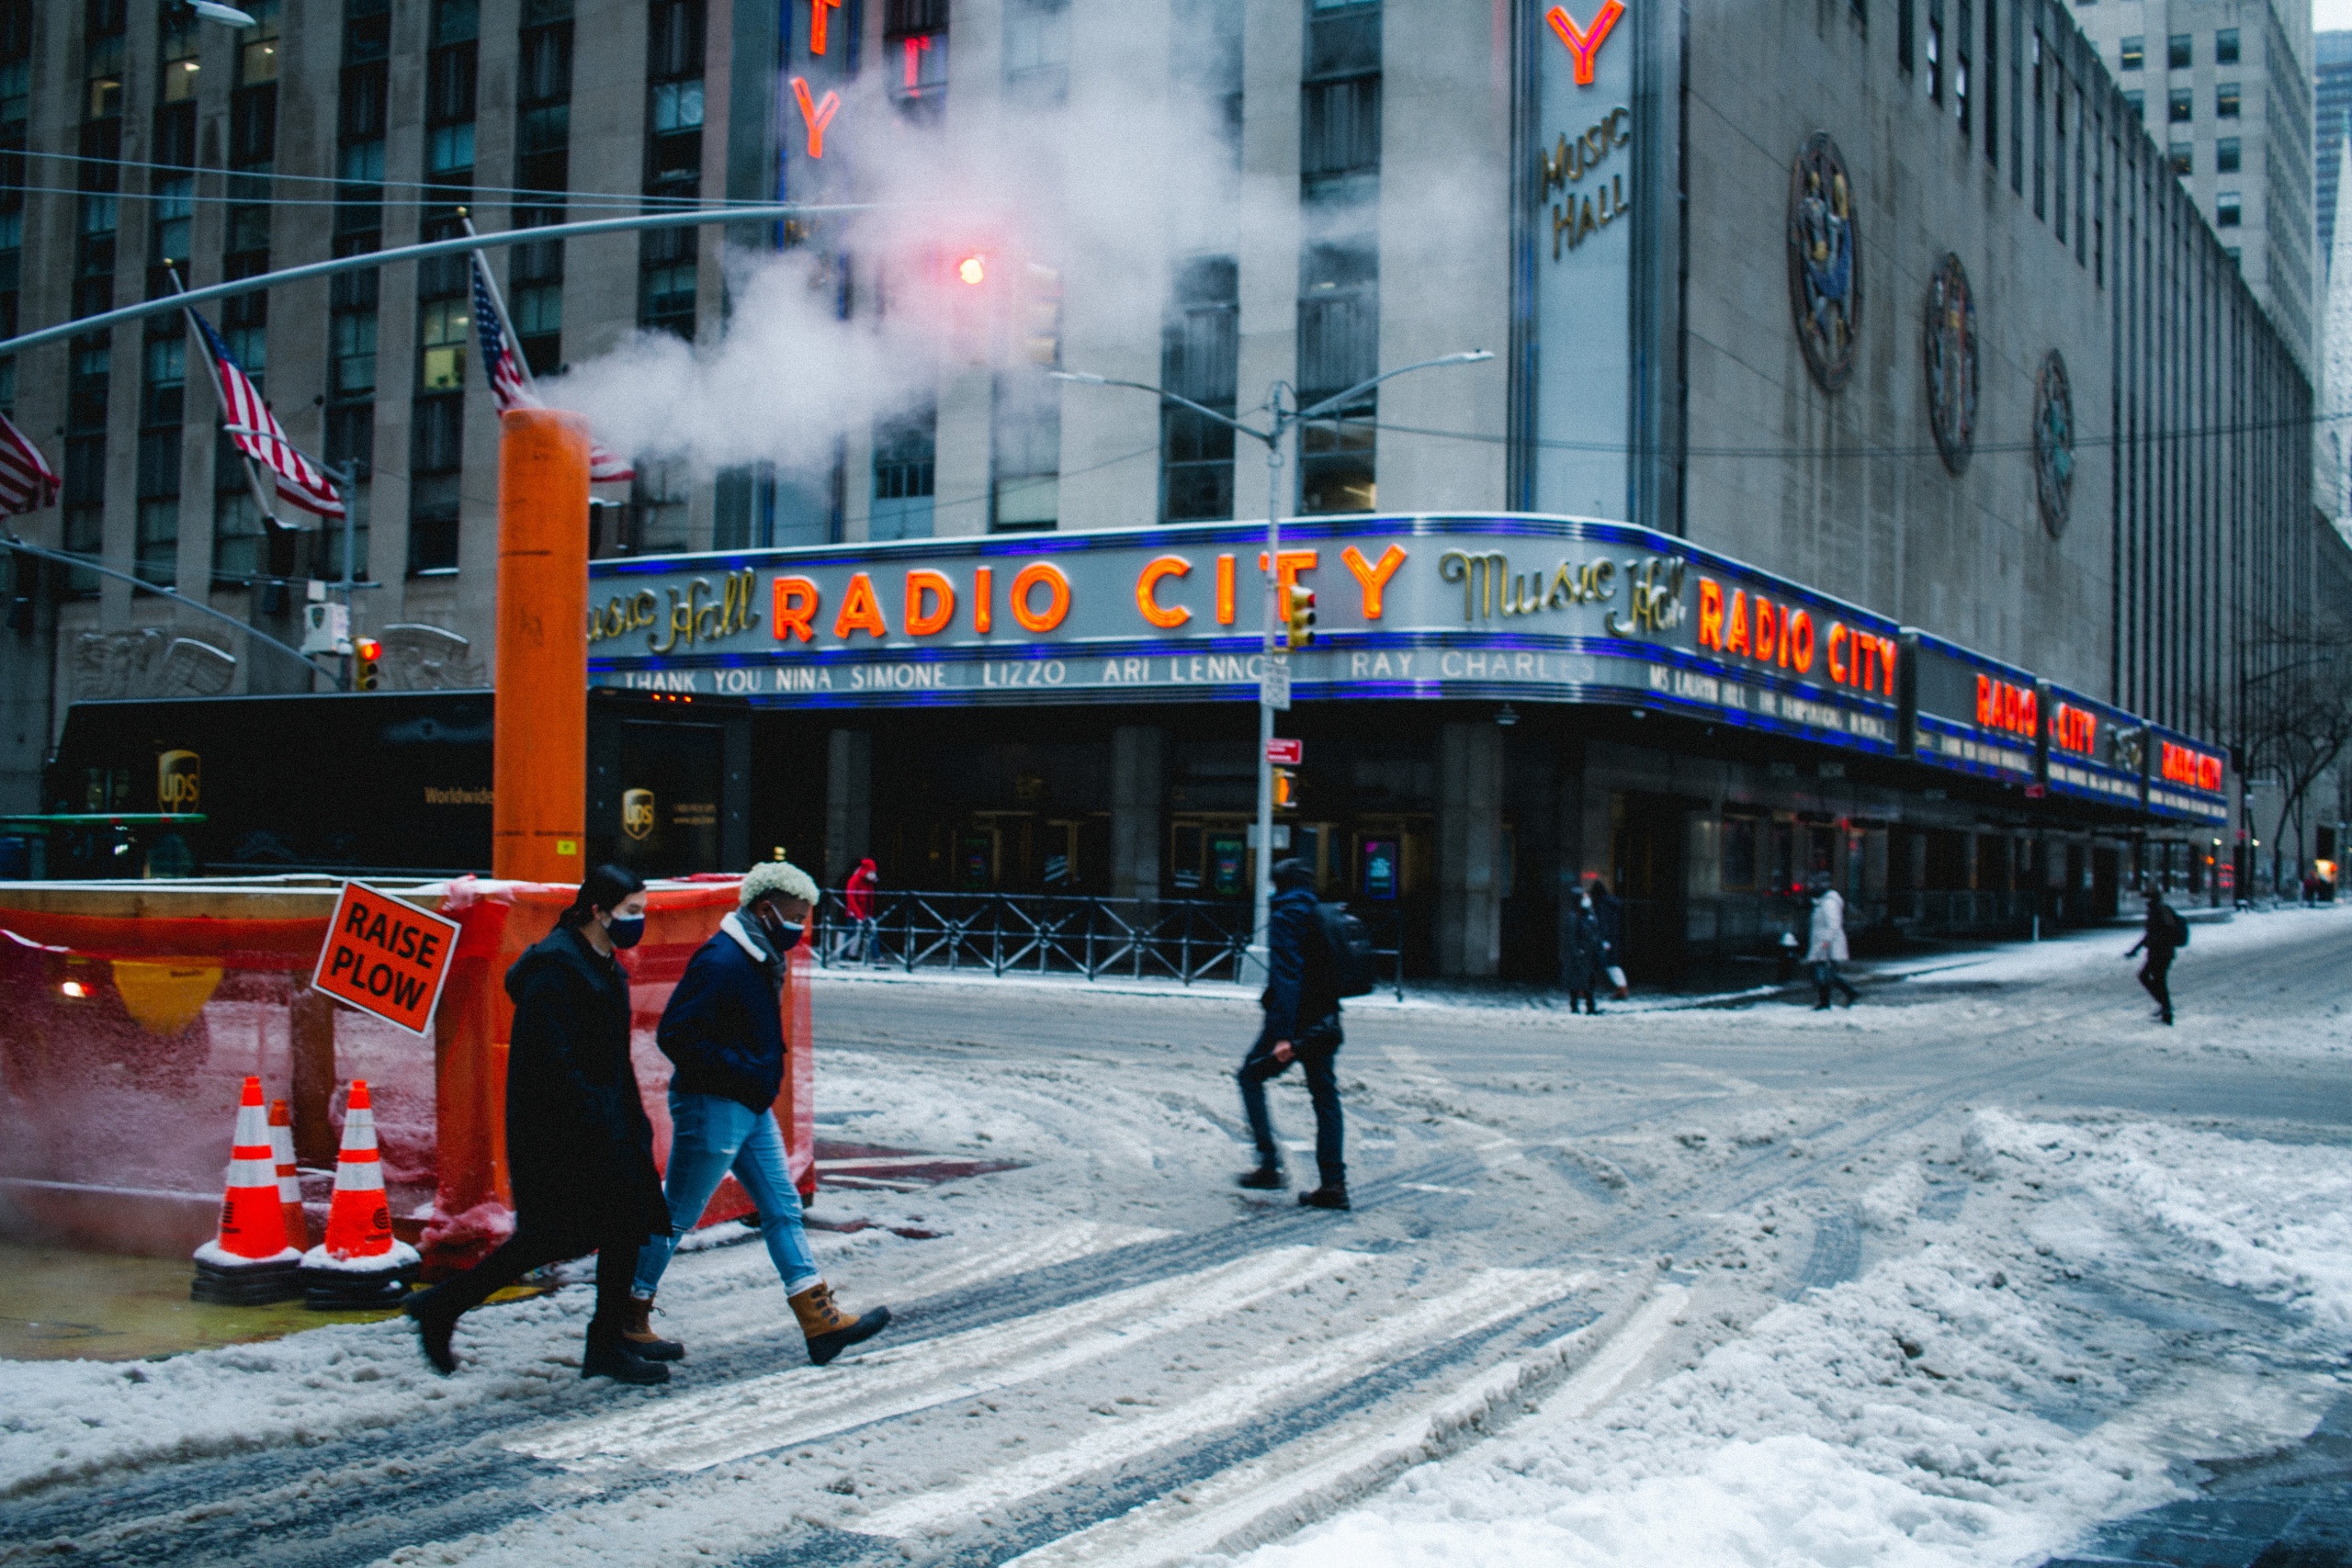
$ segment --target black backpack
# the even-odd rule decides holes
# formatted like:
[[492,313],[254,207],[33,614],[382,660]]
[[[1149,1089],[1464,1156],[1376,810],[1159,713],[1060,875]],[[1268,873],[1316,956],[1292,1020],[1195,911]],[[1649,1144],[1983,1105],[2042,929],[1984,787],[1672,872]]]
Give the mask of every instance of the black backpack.
[[1323,902],[1317,905],[1317,922],[1329,954],[1333,996],[1343,998],[1370,995],[1378,983],[1378,956],[1364,923],[1339,903]]
[[2185,947],[2189,944],[2190,928],[2183,917],[2169,906],[2164,907],[2167,925],[2177,947]]

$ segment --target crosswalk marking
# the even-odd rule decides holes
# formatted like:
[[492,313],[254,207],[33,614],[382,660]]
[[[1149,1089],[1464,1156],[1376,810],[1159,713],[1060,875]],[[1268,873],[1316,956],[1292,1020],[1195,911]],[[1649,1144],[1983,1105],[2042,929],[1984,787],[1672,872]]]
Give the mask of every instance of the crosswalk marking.
[[1221,1266],[1122,1290],[1012,1320],[878,1351],[823,1371],[804,1367],[662,1400],[634,1410],[544,1428],[506,1444],[511,1450],[586,1471],[638,1462],[688,1472],[955,1400],[965,1399],[1080,1366],[1149,1338],[1223,1319],[1259,1298],[1292,1291],[1361,1257],[1306,1247],[1283,1247],[1250,1255]]

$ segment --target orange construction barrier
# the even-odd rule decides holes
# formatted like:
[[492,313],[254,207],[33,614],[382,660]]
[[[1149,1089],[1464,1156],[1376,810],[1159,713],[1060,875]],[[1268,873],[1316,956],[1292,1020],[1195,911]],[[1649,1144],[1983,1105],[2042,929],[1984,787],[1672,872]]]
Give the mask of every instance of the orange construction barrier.
[[492,872],[498,877],[578,884],[585,874],[587,626],[590,444],[584,422],[575,415],[546,408],[517,408],[502,414],[499,467],[499,548],[495,605]]
[[390,1305],[400,1301],[421,1260],[416,1249],[394,1238],[367,1081],[354,1080],[348,1098],[335,1185],[323,1243],[304,1255],[301,1262],[306,1304],[320,1311]]
[[300,1248],[308,1242],[308,1221],[300,1192],[297,1159],[293,1145],[291,1111],[288,1100],[281,1099],[270,1101],[268,1122],[287,1244]]
[[262,1304],[291,1299],[301,1292],[296,1278],[302,1254],[287,1244],[276,1165],[260,1077],[249,1075],[243,1080],[217,1238],[196,1249],[197,1274],[191,1287],[191,1299],[222,1304]]

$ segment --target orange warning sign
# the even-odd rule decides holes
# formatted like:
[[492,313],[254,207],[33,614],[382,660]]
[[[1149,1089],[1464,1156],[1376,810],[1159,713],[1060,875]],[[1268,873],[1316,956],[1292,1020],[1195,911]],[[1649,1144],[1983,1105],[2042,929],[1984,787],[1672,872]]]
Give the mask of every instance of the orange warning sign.
[[356,882],[346,882],[311,980],[312,988],[420,1035],[425,1034],[449,969],[460,928],[456,922],[423,910]]

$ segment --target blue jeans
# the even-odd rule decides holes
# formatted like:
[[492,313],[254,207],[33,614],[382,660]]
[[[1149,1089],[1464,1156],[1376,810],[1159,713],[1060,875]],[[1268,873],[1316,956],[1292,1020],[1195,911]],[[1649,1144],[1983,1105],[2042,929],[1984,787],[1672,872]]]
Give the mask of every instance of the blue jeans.
[[674,1134],[663,1188],[675,1236],[651,1238],[642,1247],[636,1269],[633,1293],[642,1300],[653,1296],[680,1237],[695,1225],[714,1192],[730,1168],[753,1201],[768,1253],[789,1295],[819,1281],[820,1276],[805,1234],[801,1200],[792,1182],[782,1136],[774,1117],[722,1097],[681,1093],[673,1089],[668,1096]]

